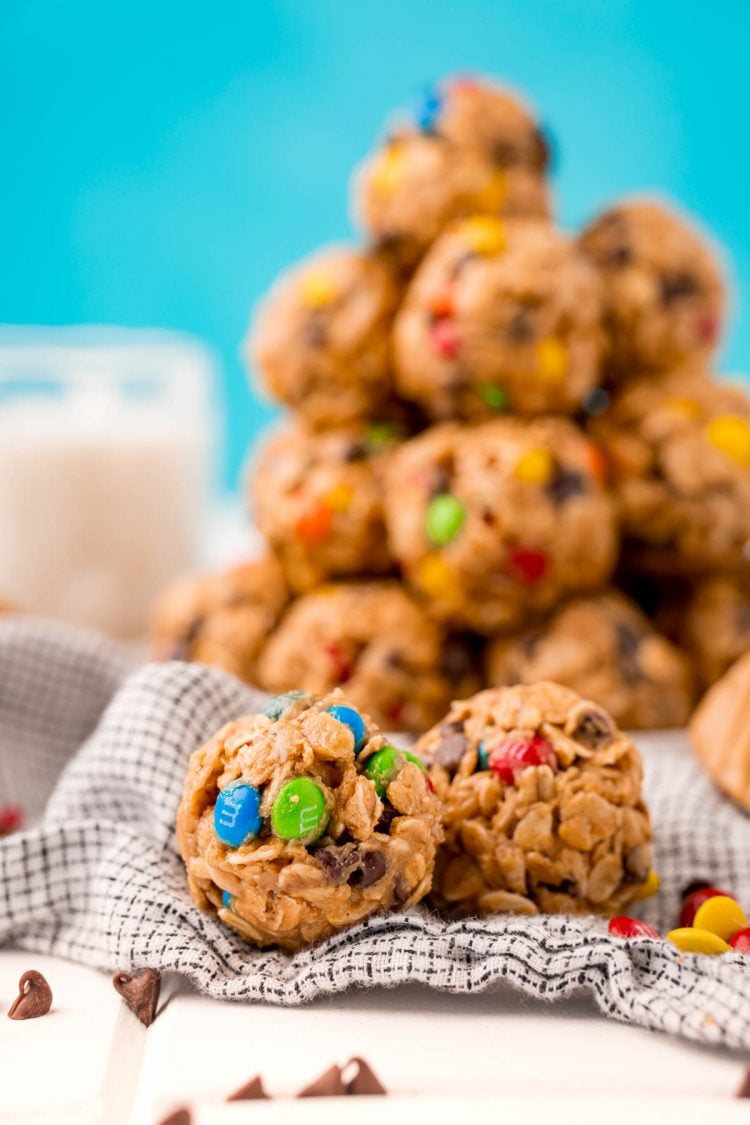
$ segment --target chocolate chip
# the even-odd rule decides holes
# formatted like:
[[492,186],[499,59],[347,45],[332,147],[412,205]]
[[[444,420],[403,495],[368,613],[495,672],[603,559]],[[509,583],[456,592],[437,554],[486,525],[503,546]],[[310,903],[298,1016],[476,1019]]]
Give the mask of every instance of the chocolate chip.
[[633,254],[631,249],[625,242],[615,244],[610,248],[606,249],[602,257],[602,265],[606,268],[619,269],[624,267],[632,261]]
[[51,1008],[53,998],[51,988],[42,974],[34,970],[29,970],[22,975],[19,981],[19,994],[14,1001],[7,1014],[10,1019],[23,1020],[36,1018],[48,1014]]
[[571,737],[583,746],[590,749],[596,749],[611,741],[614,734],[614,727],[610,719],[604,712],[596,711],[588,711],[581,715],[578,719]]
[[432,755],[433,763],[449,770],[455,770],[458,766],[468,747],[468,743],[464,731],[464,723],[442,723],[440,730],[440,739]]
[[341,1078],[341,1068],[335,1065],[327,1070],[317,1079],[301,1090],[297,1096],[298,1098],[311,1097],[321,1097],[342,1096],[348,1093]]
[[174,1110],[159,1122],[159,1125],[192,1125],[192,1115],[190,1109],[185,1105]]
[[353,441],[347,445],[342,455],[343,461],[350,463],[366,459],[368,456],[368,450],[366,444],[361,441]]
[[430,495],[433,497],[441,494],[450,492],[452,479],[450,471],[445,466],[439,466],[433,471],[430,483]]
[[699,294],[700,286],[696,278],[685,272],[675,272],[662,274],[661,283],[661,299],[664,304],[670,304],[674,301]]
[[269,1100],[269,1095],[266,1093],[260,1076],[256,1076],[250,1080],[227,1097],[227,1102],[231,1102],[251,1100]]
[[384,855],[378,850],[358,850],[356,864],[348,877],[347,882],[349,886],[358,886],[364,889],[374,884],[384,877],[387,867]]
[[735,1096],[740,1099],[750,1099],[750,1068],[747,1067]]
[[144,969],[133,975],[123,972],[118,972],[113,975],[112,979],[114,987],[144,1026],[149,1027],[155,1019],[161,984],[160,974],[156,970]]
[[352,1067],[356,1067],[356,1071],[352,1077],[345,1081],[347,1095],[353,1095],[378,1096],[387,1094],[387,1090],[382,1084],[368,1063],[360,1057],[352,1057],[342,1069],[344,1076]]
[[529,305],[521,305],[512,315],[507,325],[506,332],[508,338],[512,343],[521,344],[529,343],[535,339],[537,332],[535,324],[534,311]]
[[390,834],[391,825],[394,819],[400,815],[395,808],[386,801],[383,801],[383,811],[380,818],[375,827],[375,831],[385,834]]
[[495,164],[505,168],[521,163],[521,154],[517,146],[510,142],[502,140],[495,143],[491,149],[491,158]]
[[324,870],[327,878],[333,884],[342,884],[347,880],[352,868],[356,862],[355,851],[351,848],[343,848],[339,846],[331,845],[317,849],[314,853],[315,858]]
[[545,492],[553,503],[557,506],[561,506],[574,497],[585,494],[588,490],[588,483],[586,477],[581,473],[558,464],[550,480],[545,487]]
[[399,651],[391,650],[385,654],[384,661],[388,667],[394,670],[401,670],[404,665],[403,656]]
[[566,879],[557,884],[540,883],[539,886],[553,893],[569,895],[575,895],[577,891],[577,886],[575,882]]
[[583,400],[582,405],[584,411],[591,416],[596,417],[600,416],[608,409],[610,402],[610,396],[604,387],[596,387],[587,393]]

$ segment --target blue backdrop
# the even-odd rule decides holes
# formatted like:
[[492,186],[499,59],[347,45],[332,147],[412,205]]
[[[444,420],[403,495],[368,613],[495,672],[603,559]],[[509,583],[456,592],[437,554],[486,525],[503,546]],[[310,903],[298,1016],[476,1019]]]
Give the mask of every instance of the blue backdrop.
[[386,113],[430,79],[453,69],[496,73],[525,89],[559,140],[557,194],[562,222],[577,225],[606,199],[637,188],[658,188],[680,199],[729,246],[737,296],[725,361],[736,370],[749,362],[750,323],[740,324],[737,306],[750,285],[750,225],[748,221],[750,70],[746,61],[750,8],[744,0],[656,0],[297,0],[224,0],[223,4],[135,0],[117,6],[92,0],[18,0],[0,6],[0,153],[0,321],[58,324],[93,321],[184,329],[206,338],[223,359],[230,426],[224,479],[233,482],[249,441],[272,412],[249,389],[237,352],[250,307],[280,268],[324,241],[350,234],[347,194],[349,172],[375,139]]

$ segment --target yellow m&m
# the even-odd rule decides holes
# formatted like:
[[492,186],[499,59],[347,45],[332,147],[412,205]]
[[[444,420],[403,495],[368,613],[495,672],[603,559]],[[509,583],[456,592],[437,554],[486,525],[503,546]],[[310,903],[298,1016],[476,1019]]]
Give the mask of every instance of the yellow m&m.
[[727,942],[733,935],[747,926],[748,921],[744,911],[735,900],[725,895],[715,895],[702,903],[696,912],[693,923],[694,927],[711,932]]
[[683,952],[713,955],[728,952],[730,948],[726,941],[717,935],[709,931],[692,927],[681,927],[671,931],[665,936]]
[[456,581],[452,567],[438,554],[429,554],[418,564],[416,577],[421,588],[428,594],[443,599],[450,598],[456,594]]
[[345,484],[337,484],[328,491],[325,495],[325,501],[329,508],[337,512],[346,512],[350,508],[353,497],[353,491],[351,487]]
[[712,419],[706,426],[706,434],[708,441],[728,457],[744,467],[750,467],[750,425],[743,417],[736,415],[725,415]]
[[498,212],[503,208],[507,195],[507,182],[505,172],[497,167],[489,176],[484,186],[475,198],[480,209],[486,209],[492,212]]
[[514,476],[519,480],[526,483],[545,484],[552,476],[555,464],[553,455],[549,450],[543,447],[539,447],[528,451],[520,457],[514,468]]
[[506,234],[504,225],[497,217],[478,215],[463,221],[460,226],[460,232],[467,241],[473,252],[485,256],[493,256],[502,252],[506,245]]
[[560,383],[565,379],[568,368],[568,356],[565,344],[556,337],[547,337],[539,342],[537,350],[537,373],[540,380],[545,383],[550,384]]
[[300,297],[305,306],[312,309],[320,309],[326,307],[335,299],[337,292],[335,282],[329,273],[321,270],[311,272],[302,277],[299,284],[299,291]]
[[372,185],[378,193],[384,196],[392,195],[398,186],[403,174],[404,155],[402,145],[396,141],[387,146],[378,160],[372,175]]

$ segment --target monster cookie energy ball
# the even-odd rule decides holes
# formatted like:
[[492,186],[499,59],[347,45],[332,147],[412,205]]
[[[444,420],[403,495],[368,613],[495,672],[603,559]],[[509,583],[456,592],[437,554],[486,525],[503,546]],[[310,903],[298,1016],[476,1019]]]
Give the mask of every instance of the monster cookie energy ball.
[[634,547],[639,568],[664,570],[668,573],[743,570],[750,559],[750,399],[737,387],[711,381],[697,374],[679,372],[658,381],[643,379],[633,384],[616,397],[610,409],[591,423],[592,433],[598,438],[608,456],[625,532]]
[[387,469],[386,515],[392,552],[431,614],[444,621],[485,634],[516,626],[531,614],[545,611],[567,594],[593,589],[605,583],[614,564],[618,542],[613,501],[603,485],[605,467],[601,452],[567,419],[500,419],[469,428],[447,423],[401,445]]
[[710,577],[698,582],[680,618],[679,638],[695,659],[702,685],[708,687],[721,677],[737,660],[750,650],[750,572],[746,570],[743,574]]
[[258,655],[269,633],[279,618],[288,598],[288,591],[277,562],[268,558],[213,574],[190,575],[177,580],[164,591],[154,609],[151,624],[151,655],[158,660],[182,660],[217,666],[250,683],[255,682]]
[[384,424],[315,433],[297,424],[266,444],[252,473],[252,501],[257,525],[276,555],[291,587],[298,592],[307,590],[329,577],[385,572],[392,566],[386,541],[382,503],[382,470],[390,450],[400,437],[398,428]]
[[420,739],[415,749],[428,765],[433,784],[444,805],[445,845],[440,849],[433,885],[433,901],[440,907],[457,914],[508,912],[616,913],[652,885],[649,813],[641,795],[642,765],[638,750],[602,708],[560,685],[543,683],[484,691],[465,701],[454,703],[444,720]]
[[398,295],[393,275],[378,256],[348,248],[331,248],[318,253],[282,277],[260,309],[250,341],[251,355],[271,395],[297,410],[314,424],[331,425],[345,424],[361,417],[374,417],[388,399],[390,388],[389,335]]
[[192,755],[177,818],[177,836],[194,901],[255,944],[296,950],[385,908],[405,908],[419,901],[430,888],[436,848],[442,837],[439,805],[419,758],[390,744],[365,714],[351,705],[339,692],[323,697],[295,691],[270,700],[261,713],[232,721]]
[[443,713],[453,698],[475,691],[477,684],[468,643],[461,637],[447,637],[395,580],[326,585],[296,600],[267,644],[259,665],[259,683],[268,690],[281,691],[298,686],[324,693],[341,684],[354,704],[366,709],[385,728],[423,731]]
[[397,390],[437,419],[482,418],[508,410],[517,413],[575,413],[598,381],[603,338],[601,327],[601,284],[595,270],[570,241],[545,224],[534,222],[503,223],[485,215],[467,219],[449,230],[431,248],[415,275],[395,324],[394,348]]
[[684,218],[657,200],[626,200],[600,215],[582,235],[579,244],[599,270],[605,287],[605,323],[608,333],[608,366],[613,376],[622,377],[638,371],[664,371],[687,362],[705,362],[718,347],[725,314],[726,294],[722,271],[712,248]]
[[414,118],[391,133],[383,148],[365,162],[358,174],[356,186],[356,208],[364,226],[383,250],[392,254],[401,265],[411,268],[429,245],[452,220],[476,213],[503,216],[549,217],[549,203],[546,181],[547,147],[530,111],[513,95],[497,87],[466,79],[453,79],[427,92],[418,106]]
[[518,633],[498,637],[489,644],[486,657],[488,683],[495,686],[552,681],[568,686],[603,706],[620,726],[633,729],[659,728],[685,725],[692,704],[692,677],[688,659],[665,637],[657,633],[636,605],[614,590],[573,601],[558,609],[546,622]]

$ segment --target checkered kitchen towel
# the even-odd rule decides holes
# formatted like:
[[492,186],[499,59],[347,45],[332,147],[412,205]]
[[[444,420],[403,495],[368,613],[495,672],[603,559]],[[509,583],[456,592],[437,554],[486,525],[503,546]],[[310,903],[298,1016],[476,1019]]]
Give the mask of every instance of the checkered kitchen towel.
[[[0,803],[19,802],[38,823],[0,842],[0,944],[60,955],[111,971],[149,967],[181,973],[213,997],[293,1004],[355,985],[393,985],[412,980],[453,992],[474,992],[503,979],[529,995],[555,1000],[588,988],[606,1015],[694,1040],[750,1051],[750,960],[734,954],[711,958],[680,954],[669,942],[613,940],[601,920],[510,916],[446,924],[424,909],[373,918],[308,951],[293,955],[255,950],[191,903],[172,832],[188,755],[228,719],[256,708],[262,697],[217,670],[176,663],[135,667],[130,659],[101,638],[47,622],[18,618],[0,622]],[[647,796],[656,826],[656,856],[664,890],[643,908],[643,916],[663,930],[674,924],[682,886],[698,876],[728,887],[750,906],[750,818],[718,796],[696,767],[680,738],[645,740]]]

